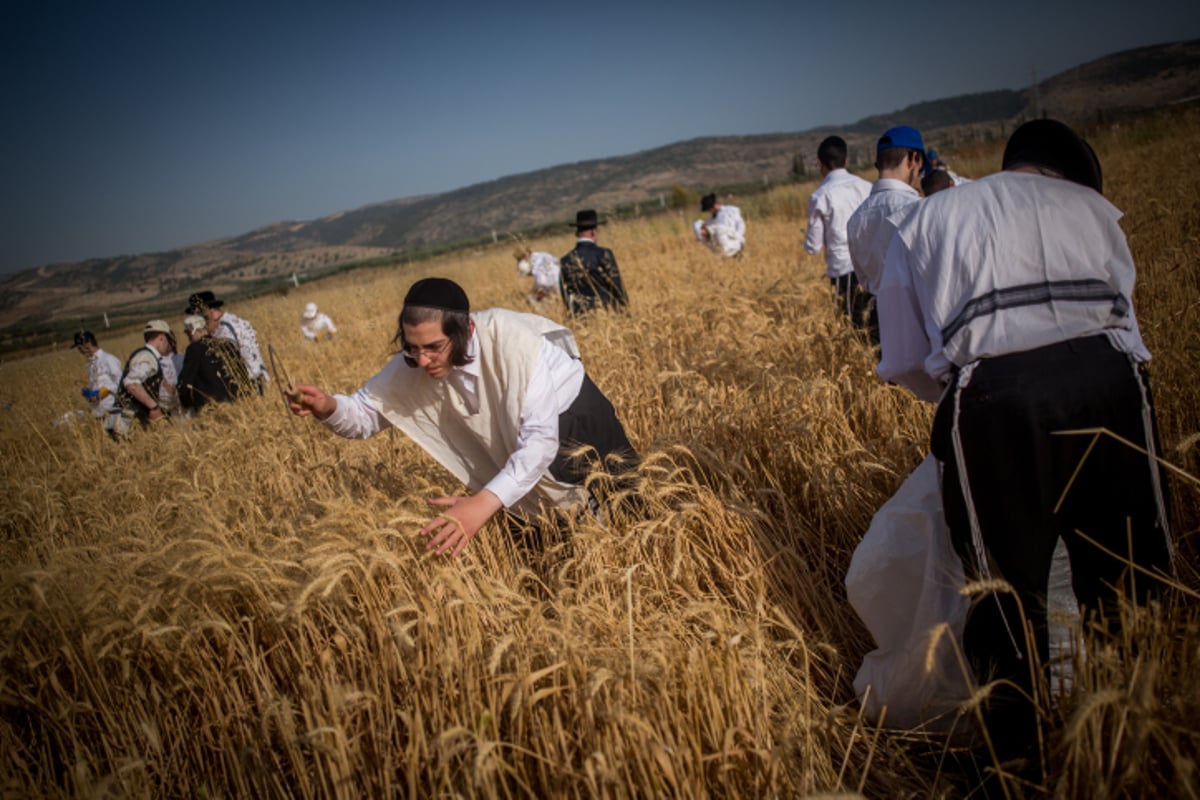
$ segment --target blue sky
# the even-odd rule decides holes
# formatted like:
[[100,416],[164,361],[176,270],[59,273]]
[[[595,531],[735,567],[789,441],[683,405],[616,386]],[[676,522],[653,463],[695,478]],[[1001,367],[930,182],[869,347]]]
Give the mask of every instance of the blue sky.
[[1163,0],[1059,4],[1018,0],[1006,3],[935,2],[853,3],[614,0],[606,3],[310,2],[62,2],[58,0],[3,0],[0,31],[0,273],[41,264],[164,249],[237,234],[280,219],[308,219],[382,200],[443,191],[562,163],[620,155],[700,136],[800,131],[952,95],[1028,85],[1033,70],[1041,78],[1120,49],[1200,37],[1200,3]]

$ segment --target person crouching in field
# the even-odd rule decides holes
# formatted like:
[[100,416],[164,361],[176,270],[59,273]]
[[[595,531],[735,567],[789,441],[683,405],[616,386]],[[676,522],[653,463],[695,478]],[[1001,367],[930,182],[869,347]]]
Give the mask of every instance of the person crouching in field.
[[173,335],[167,322],[163,320],[151,320],[143,329],[144,345],[133,352],[127,360],[118,385],[115,405],[105,419],[104,425],[113,437],[119,439],[128,434],[135,420],[144,427],[150,422],[165,418],[165,413],[158,400],[159,392],[164,380],[161,358],[174,350]]
[[74,348],[88,359],[88,386],[82,390],[83,397],[91,404],[93,413],[97,417],[102,419],[113,407],[122,369],[119,359],[101,349],[94,334],[90,331],[81,331],[74,335]]
[[431,498],[429,503],[446,511],[421,528],[429,549],[457,557],[490,518],[503,509],[524,516],[534,515],[544,505],[567,509],[589,502],[583,482],[595,465],[619,475],[632,469],[638,459],[612,406],[586,374],[571,332],[544,317],[497,308],[471,313],[467,295],[460,286],[445,278],[426,278],[414,284],[406,295],[395,340],[401,352],[353,396],[327,394],[313,385],[297,385],[289,406],[297,416],[314,416],[334,432],[348,438],[367,438],[394,424],[469,487],[469,496]]
[[710,214],[710,218],[697,220],[693,225],[693,231],[698,241],[706,245],[715,252],[727,257],[736,257],[742,254],[745,244],[746,226],[739,209],[735,206],[721,203],[714,192],[704,196],[701,201],[701,210]]
[[178,396],[182,407],[190,412],[196,412],[211,402],[229,402],[249,391],[250,381],[247,369],[235,344],[229,340],[215,337],[209,333],[206,320],[198,315],[190,315],[184,319],[184,329],[190,340],[179,375]]
[[[1038,740],[1034,661],[1023,632],[1028,620],[1042,665],[1048,657],[1046,598],[1053,554],[1060,536],[1069,552],[1074,594],[1095,631],[1114,624],[1121,595],[1142,605],[1161,594],[1172,557],[1163,472],[1153,457],[1159,446],[1145,361],[1150,360],[1131,306],[1136,269],[1119,221],[1122,213],[1102,196],[1101,166],[1090,146],[1065,124],[1043,119],[1021,125],[1006,144],[1002,172],[927,198],[900,224],[887,252],[878,300],[882,337],[881,379],[896,381],[938,405],[931,435],[932,452],[944,465],[942,490],[946,521],[968,578],[1007,580],[1014,591],[985,594],[970,608],[963,645],[977,677],[999,680],[983,704],[984,718],[1000,756],[1019,756]],[[1071,435],[1065,432],[1103,428],[1146,450],[1150,455],[1105,436]]]
[[327,314],[319,312],[316,303],[310,302],[305,306],[300,323],[300,329],[306,341],[316,342],[323,333],[326,340],[332,340],[338,330],[331,319]]
[[559,292],[560,261],[548,252],[533,251],[527,246],[515,252],[518,274],[522,277],[532,276],[534,283],[533,291],[528,297],[530,304],[537,308],[545,299],[555,297]]

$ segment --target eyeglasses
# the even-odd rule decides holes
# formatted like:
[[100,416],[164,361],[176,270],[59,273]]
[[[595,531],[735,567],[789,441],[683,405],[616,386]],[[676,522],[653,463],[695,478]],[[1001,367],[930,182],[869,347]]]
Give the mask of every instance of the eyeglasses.
[[440,343],[436,343],[425,345],[419,345],[407,344],[402,348],[402,352],[415,362],[422,355],[429,357],[431,359],[441,354],[450,343],[450,338],[445,338]]

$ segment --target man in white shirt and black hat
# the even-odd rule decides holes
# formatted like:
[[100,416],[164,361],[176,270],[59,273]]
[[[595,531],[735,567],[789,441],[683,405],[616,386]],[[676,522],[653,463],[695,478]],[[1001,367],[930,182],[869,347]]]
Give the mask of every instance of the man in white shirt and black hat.
[[224,301],[216,297],[213,292],[207,290],[190,295],[185,314],[203,316],[208,322],[210,332],[216,337],[230,340],[237,346],[248,371],[251,380],[262,395],[264,384],[269,382],[270,378],[259,345],[255,329],[248,321],[224,309]]
[[629,472],[637,457],[612,406],[586,374],[571,331],[543,317],[502,309],[471,312],[467,295],[454,281],[429,277],[413,284],[406,296],[396,337],[402,352],[353,395],[329,395],[313,385],[298,385],[290,403],[294,413],[319,419],[335,433],[350,438],[366,438],[395,425],[468,486],[471,494],[465,497],[438,497],[428,501],[444,511],[422,529],[430,549],[457,556],[488,520],[503,509],[527,519],[546,507],[567,509],[589,503],[583,480],[597,467],[614,475]]

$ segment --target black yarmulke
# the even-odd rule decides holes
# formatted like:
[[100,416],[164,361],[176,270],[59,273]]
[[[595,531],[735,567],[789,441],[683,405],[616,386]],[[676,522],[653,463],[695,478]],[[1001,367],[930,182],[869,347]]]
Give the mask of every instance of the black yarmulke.
[[456,283],[446,278],[426,278],[414,283],[407,293],[404,303],[405,307],[422,307],[438,309],[445,311],[469,313],[469,301],[465,291]]

